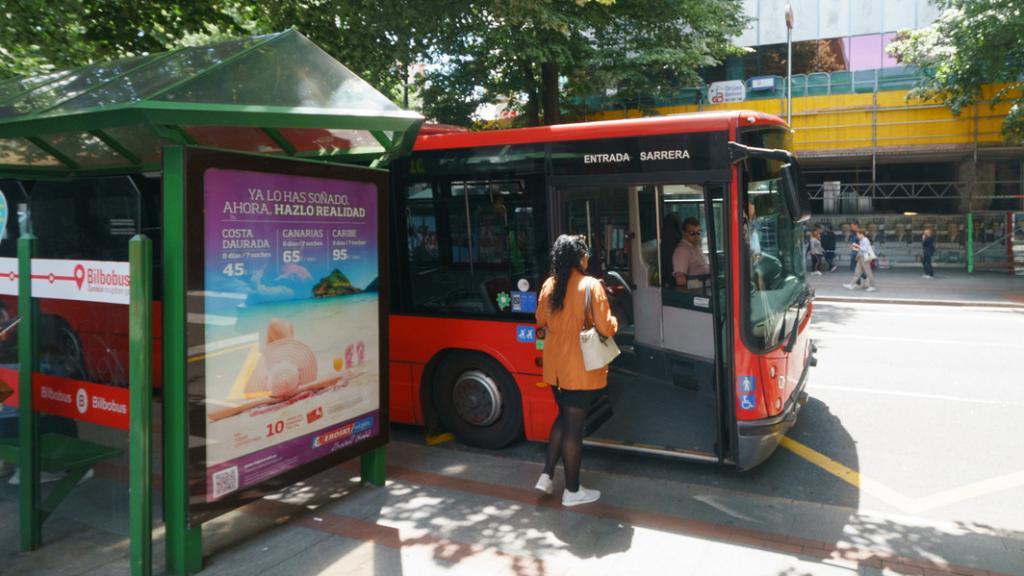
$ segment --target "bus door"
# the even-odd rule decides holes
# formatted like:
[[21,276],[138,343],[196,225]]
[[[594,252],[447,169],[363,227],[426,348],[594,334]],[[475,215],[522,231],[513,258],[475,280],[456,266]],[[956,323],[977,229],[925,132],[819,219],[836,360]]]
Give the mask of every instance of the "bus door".
[[[588,444],[718,461],[719,426],[715,360],[716,323],[712,314],[712,286],[717,286],[708,273],[690,275],[685,286],[675,286],[671,265],[673,255],[685,232],[680,225],[688,218],[694,218],[698,224],[689,228],[701,238],[690,251],[708,252],[709,213],[703,186],[673,185],[635,185],[616,187],[557,187],[558,233],[588,235],[592,251],[589,274],[603,279],[621,329],[616,341],[624,352],[612,365],[607,396],[594,407],[588,423]],[[664,222],[680,224],[666,230]]]
[[626,187],[567,187],[558,189],[558,205],[563,216],[558,229],[560,233],[586,236],[591,252],[588,274],[602,280],[608,292],[613,315],[619,320],[620,328],[616,341],[625,352],[631,350],[634,328],[631,287],[634,283],[631,267],[629,235],[630,211]]

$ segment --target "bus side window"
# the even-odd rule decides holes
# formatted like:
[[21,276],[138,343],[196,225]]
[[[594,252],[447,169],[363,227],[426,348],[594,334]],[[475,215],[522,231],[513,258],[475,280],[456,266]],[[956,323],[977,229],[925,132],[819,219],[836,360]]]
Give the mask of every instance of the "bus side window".
[[450,313],[501,315],[520,313],[532,314],[546,262],[546,235],[540,232],[544,229],[544,206],[541,185],[528,185],[525,179],[482,181],[455,180],[443,188],[427,183],[415,183],[406,187],[406,224],[409,270],[409,292],[413,308],[423,310],[444,310]]
[[657,220],[658,216],[657,207],[657,193],[654,187],[645,187],[638,192],[640,234],[639,238],[640,244],[640,256],[644,270],[636,271],[645,273],[646,279],[639,275],[634,275],[634,281],[641,285],[649,287],[657,287],[661,285],[661,278],[659,262],[659,253]]
[[[708,225],[705,221],[704,192],[701,187],[686,185],[665,185],[662,190],[661,261],[661,284],[666,293],[663,302],[669,306],[681,301],[673,296],[681,292],[689,294],[705,295],[709,283],[708,244]],[[688,263],[687,270],[675,270],[680,261]],[[685,274],[686,284],[681,284],[681,274]]]

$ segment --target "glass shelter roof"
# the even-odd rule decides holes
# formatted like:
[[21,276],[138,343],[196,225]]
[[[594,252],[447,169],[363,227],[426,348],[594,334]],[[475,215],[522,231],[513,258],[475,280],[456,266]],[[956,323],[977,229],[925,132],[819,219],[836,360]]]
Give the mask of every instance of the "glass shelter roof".
[[409,151],[423,118],[414,112],[404,111],[301,34],[289,31],[101,63],[34,77],[18,77],[0,81],[0,175],[23,177],[67,176],[87,174],[159,170],[161,147],[170,144],[196,144],[226,149],[341,162],[382,164]]

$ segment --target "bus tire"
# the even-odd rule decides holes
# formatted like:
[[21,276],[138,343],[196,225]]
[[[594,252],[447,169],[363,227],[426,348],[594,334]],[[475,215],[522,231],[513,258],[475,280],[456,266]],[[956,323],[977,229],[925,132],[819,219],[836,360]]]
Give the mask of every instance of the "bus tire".
[[468,352],[454,352],[442,359],[437,367],[433,386],[434,404],[441,422],[460,442],[470,446],[492,449],[502,448],[521,438],[523,434],[522,403],[519,391],[512,377],[496,360],[484,354]]

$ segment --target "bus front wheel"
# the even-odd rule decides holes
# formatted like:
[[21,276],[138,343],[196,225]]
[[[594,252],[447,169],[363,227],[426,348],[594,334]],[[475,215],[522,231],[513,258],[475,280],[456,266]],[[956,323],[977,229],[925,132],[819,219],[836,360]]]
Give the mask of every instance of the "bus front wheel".
[[444,427],[453,433],[460,442],[471,446],[493,449],[502,448],[523,436],[522,406],[519,391],[510,374],[494,359],[482,354],[458,352],[444,358],[438,368],[433,391],[438,414]]

